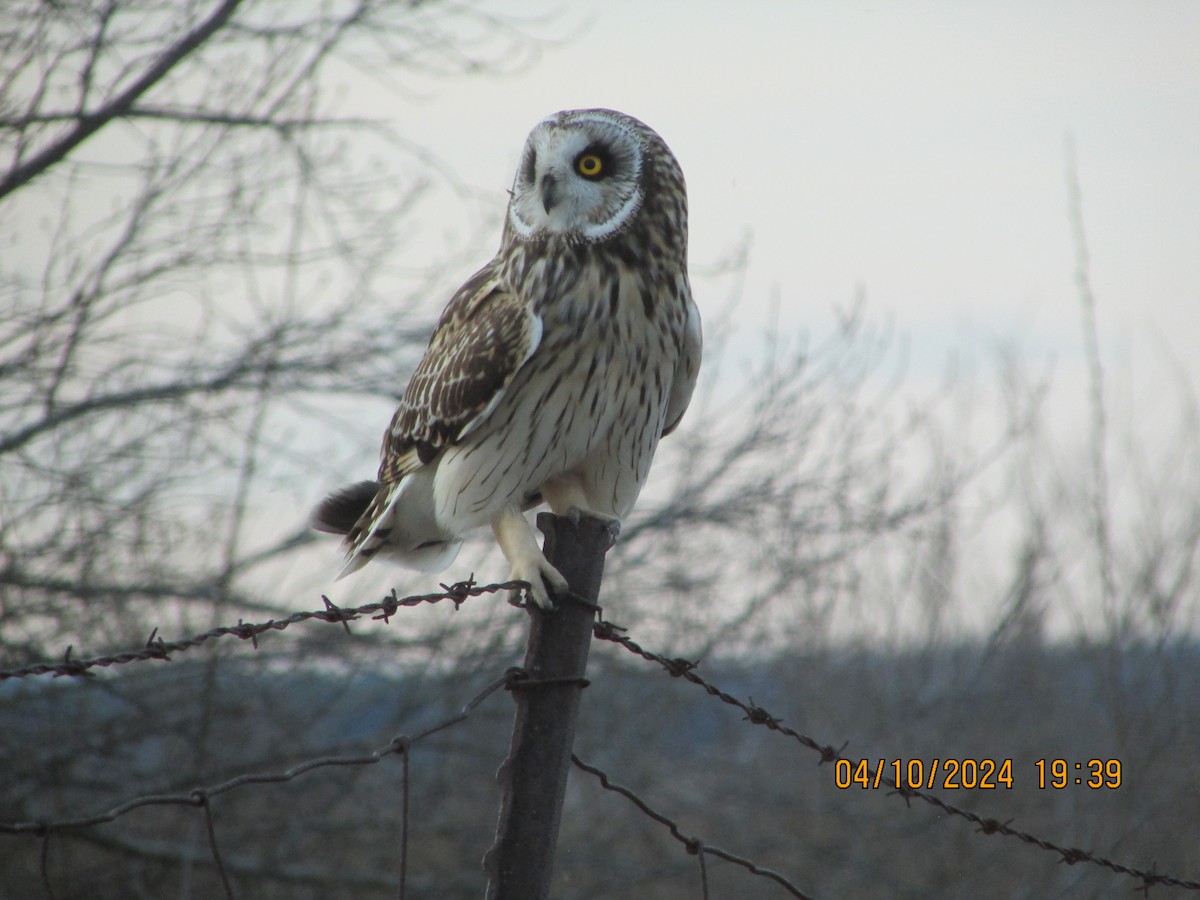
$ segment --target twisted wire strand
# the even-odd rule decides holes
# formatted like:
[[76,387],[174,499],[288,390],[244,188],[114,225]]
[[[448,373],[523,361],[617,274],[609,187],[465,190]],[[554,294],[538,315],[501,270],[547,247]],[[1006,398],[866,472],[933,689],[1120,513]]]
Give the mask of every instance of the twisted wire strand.
[[[1200,892],[1200,882],[1126,865],[1079,848],[1065,847],[1000,821],[951,804],[935,795],[898,783],[889,776],[880,780],[891,792],[904,798],[907,805],[912,797],[921,800],[952,816],[972,822],[982,834],[1012,837],[1046,851],[1057,853],[1066,864],[1089,863],[1141,881],[1140,890],[1161,885]],[[625,629],[601,619],[594,624],[594,636],[618,645],[641,658],[657,664],[673,677],[681,678],[704,689],[709,695],[744,712],[748,722],[785,735],[818,754],[820,765],[845,759],[855,766],[859,761],[842,754],[842,749],[818,741],[783,724],[782,720],[756,704],[739,699],[706,680],[695,671],[699,663],[681,658],[669,658],[645,649],[623,633]]]

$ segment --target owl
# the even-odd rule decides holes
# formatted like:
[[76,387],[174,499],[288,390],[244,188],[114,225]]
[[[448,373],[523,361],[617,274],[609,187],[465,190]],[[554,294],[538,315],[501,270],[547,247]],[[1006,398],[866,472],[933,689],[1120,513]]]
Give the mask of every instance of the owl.
[[693,393],[701,360],[701,326],[687,274],[687,207],[684,177],[672,152],[658,134],[633,117],[601,108],[557,112],[536,125],[527,138],[513,184],[498,254],[451,296],[383,439],[378,480],[361,482],[332,494],[314,511],[312,524],[319,531],[343,535],[347,558],[339,579],[378,557],[434,572],[451,564],[468,532],[489,524],[511,567],[511,579],[529,583],[528,598],[546,610],[567,583],[544,557],[525,512],[545,502],[556,515],[585,514],[618,523],[630,513],[645,482],[660,438],[678,426]]

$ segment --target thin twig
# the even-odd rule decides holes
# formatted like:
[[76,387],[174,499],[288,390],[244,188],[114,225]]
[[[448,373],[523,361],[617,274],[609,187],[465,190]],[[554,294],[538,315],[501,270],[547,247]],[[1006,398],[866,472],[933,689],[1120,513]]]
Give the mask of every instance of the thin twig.
[[1116,593],[1111,542],[1109,485],[1106,453],[1107,441],[1107,417],[1095,295],[1090,284],[1090,262],[1082,209],[1082,200],[1075,145],[1069,134],[1065,142],[1066,172],[1070,225],[1076,253],[1075,280],[1081,308],[1084,346],[1088,369],[1089,402],[1091,415],[1092,521],[1100,570],[1103,606],[1106,613],[1114,617],[1110,624],[1115,628],[1121,625],[1116,620]]
[[72,129],[32,158],[9,171],[0,181],[0,199],[25,184],[65,158],[68,154],[102,128],[128,111],[140,97],[161,80],[187,56],[202,45],[226,24],[242,0],[224,0],[207,19],[162,53],[146,71],[123,91],[97,111],[81,115]]
[[42,835],[42,839],[39,857],[39,864],[41,881],[48,900],[55,900],[55,895],[50,881],[48,860],[51,832],[48,828]]
[[410,750],[406,746],[402,756],[401,787],[402,792],[401,801],[401,828],[399,874],[400,885],[398,894],[399,900],[405,900],[406,894],[407,865],[409,832],[410,767]]
[[193,794],[198,796],[202,808],[204,812],[207,833],[211,853],[225,891],[227,900],[235,900],[235,895],[227,872],[220,853],[215,830],[210,799],[203,791],[194,791]]

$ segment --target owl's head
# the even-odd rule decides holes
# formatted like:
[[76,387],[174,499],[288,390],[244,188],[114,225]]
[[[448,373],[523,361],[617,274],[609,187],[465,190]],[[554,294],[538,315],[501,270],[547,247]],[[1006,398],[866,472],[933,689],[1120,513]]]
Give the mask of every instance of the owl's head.
[[558,235],[577,241],[599,242],[623,231],[634,222],[665,173],[683,194],[682,174],[670,151],[656,133],[635,118],[609,109],[560,111],[539,123],[527,138],[513,186],[507,220],[517,239],[528,240]]

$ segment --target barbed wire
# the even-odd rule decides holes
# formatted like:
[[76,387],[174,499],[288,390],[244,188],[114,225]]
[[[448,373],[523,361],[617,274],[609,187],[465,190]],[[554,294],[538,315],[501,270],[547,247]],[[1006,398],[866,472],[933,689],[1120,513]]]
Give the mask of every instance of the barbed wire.
[[[188,793],[138,796],[101,813],[73,819],[0,824],[0,833],[41,835],[43,843],[40,856],[42,881],[48,897],[53,898],[48,873],[48,841],[53,832],[110,822],[137,808],[155,805],[183,805],[203,808],[211,855],[228,897],[233,897],[226,865],[220,854],[210,798],[252,784],[288,782],[306,773],[323,767],[369,765],[396,754],[403,758],[402,836],[400,858],[401,897],[407,860],[408,750],[411,744],[462,721],[493,692],[522,676],[516,668],[490,683],[463,706],[461,711],[411,736],[399,736],[371,753],[357,756],[328,756],[303,762],[279,774],[244,774],[210,787],[196,789]],[[168,660],[174,655],[227,635],[250,641],[256,649],[258,636],[307,621],[343,624],[365,617],[386,622],[401,608],[449,600],[457,609],[467,598],[527,587],[522,581],[479,585],[471,578],[451,585],[441,584],[442,592],[399,598],[394,590],[379,601],[343,610],[323,595],[324,609],[293,614],[283,619],[219,627],[183,640],[163,641],[154,630],[144,649],[81,660],[70,659],[70,647],[61,663],[42,663],[0,672],[0,680],[50,674],[56,677],[94,676],[90,669],[149,660]],[[1200,892],[1200,882],[1130,866],[1078,848],[1066,847],[1000,821],[948,803],[936,795],[899,783],[888,775],[879,782],[910,805],[914,797],[948,814],[973,823],[980,833],[1003,835],[1056,854],[1067,864],[1086,863],[1138,880],[1143,891],[1158,885]],[[669,674],[695,684],[711,696],[742,711],[748,722],[785,735],[819,755],[818,765],[845,759],[854,767],[858,761],[843,754],[845,748],[824,744],[783,724],[782,720],[761,706],[728,693],[696,672],[698,663],[682,658],[670,658],[643,648],[616,625],[599,617],[592,628],[595,638],[617,644],[642,659],[656,664]],[[667,827],[672,836],[700,858],[702,880],[707,897],[706,854],[726,859],[758,875],[772,879],[799,898],[807,897],[784,877],[736,855],[683,835],[674,821],[654,810],[631,790],[611,782],[605,773],[575,758],[576,765],[599,778],[603,788],[624,795],[646,815]]]
[[231,900],[235,897],[225,862],[220,852],[216,826],[211,807],[211,798],[250,785],[286,783],[307,773],[321,768],[374,765],[391,756],[400,756],[403,762],[401,774],[401,839],[399,873],[400,897],[404,898],[408,839],[409,751],[413,745],[463,721],[485,700],[502,687],[511,686],[525,675],[520,669],[510,668],[501,676],[491,681],[467,701],[457,712],[411,735],[399,734],[385,745],[368,753],[350,756],[328,756],[307,760],[279,773],[246,773],[212,786],[197,788],[187,793],[142,795],[123,802],[103,812],[72,819],[8,823],[0,822],[0,833],[17,834],[35,834],[41,836],[40,871],[42,885],[49,898],[54,898],[49,872],[49,838],[55,832],[92,826],[111,822],[137,809],[150,806],[184,806],[199,807],[204,811],[210,854],[227,898]]
[[705,900],[709,898],[707,872],[704,861],[705,854],[713,855],[742,867],[755,874],[778,883],[790,893],[801,900],[815,900],[802,891],[780,873],[761,867],[752,861],[709,844],[696,837],[687,837],[680,830],[676,822],[652,808],[630,788],[614,783],[604,771],[583,761],[577,755],[572,754],[572,762],[582,770],[596,776],[603,788],[626,797],[646,815],[666,826],[672,837],[684,845],[688,853],[698,857],[701,872],[702,896]]
[[185,794],[155,794],[140,796],[123,802],[104,812],[72,819],[10,823],[0,822],[0,833],[18,834],[27,833],[43,834],[47,831],[86,827],[110,822],[140,807],[159,805],[205,806],[208,799],[251,784],[285,783],[311,771],[327,767],[373,765],[390,755],[404,755],[411,745],[464,720],[484,700],[498,689],[516,681],[522,676],[519,669],[510,669],[479,691],[456,713],[412,735],[399,735],[380,748],[365,754],[349,756],[327,756],[304,761],[280,773],[239,775],[213,786],[195,789]]
[[[889,776],[880,779],[882,784],[890,789],[890,793],[902,796],[908,806],[910,798],[920,799],[952,816],[962,818],[977,825],[980,833],[987,835],[996,834],[1016,838],[1026,843],[1060,855],[1066,864],[1089,863],[1141,881],[1140,889],[1148,890],[1154,886],[1165,886],[1200,891],[1200,882],[1175,877],[1126,865],[1078,848],[1065,847],[990,817],[986,817],[946,802],[938,796],[898,783]],[[747,721],[786,735],[820,755],[819,765],[845,759],[854,767],[860,761],[843,755],[844,744],[841,748],[821,744],[814,739],[783,724],[782,720],[751,700],[747,703],[714,685],[695,672],[699,663],[682,658],[669,658],[645,649],[623,633],[625,629],[599,618],[593,628],[593,636],[616,644],[648,661],[656,663],[673,677],[682,678],[702,688],[710,695],[744,712]]]
[[149,660],[171,661],[171,654],[183,652],[211,640],[229,636],[249,641],[258,650],[258,637],[270,631],[281,631],[293,624],[313,620],[329,623],[341,623],[348,629],[348,622],[365,617],[386,622],[401,608],[417,606],[424,603],[452,602],[456,609],[469,598],[506,590],[527,589],[528,584],[519,580],[479,586],[472,576],[466,580],[449,585],[441,584],[442,592],[400,598],[394,589],[380,601],[353,608],[340,608],[322,594],[325,609],[306,612],[297,612],[283,619],[273,619],[260,623],[246,623],[239,619],[237,625],[215,627],[203,633],[182,640],[166,641],[159,637],[157,627],[152,631],[144,647],[138,650],[78,660],[72,659],[73,646],[68,647],[61,662],[33,664],[8,670],[0,670],[0,681],[49,674],[58,677],[93,676],[91,669]]

